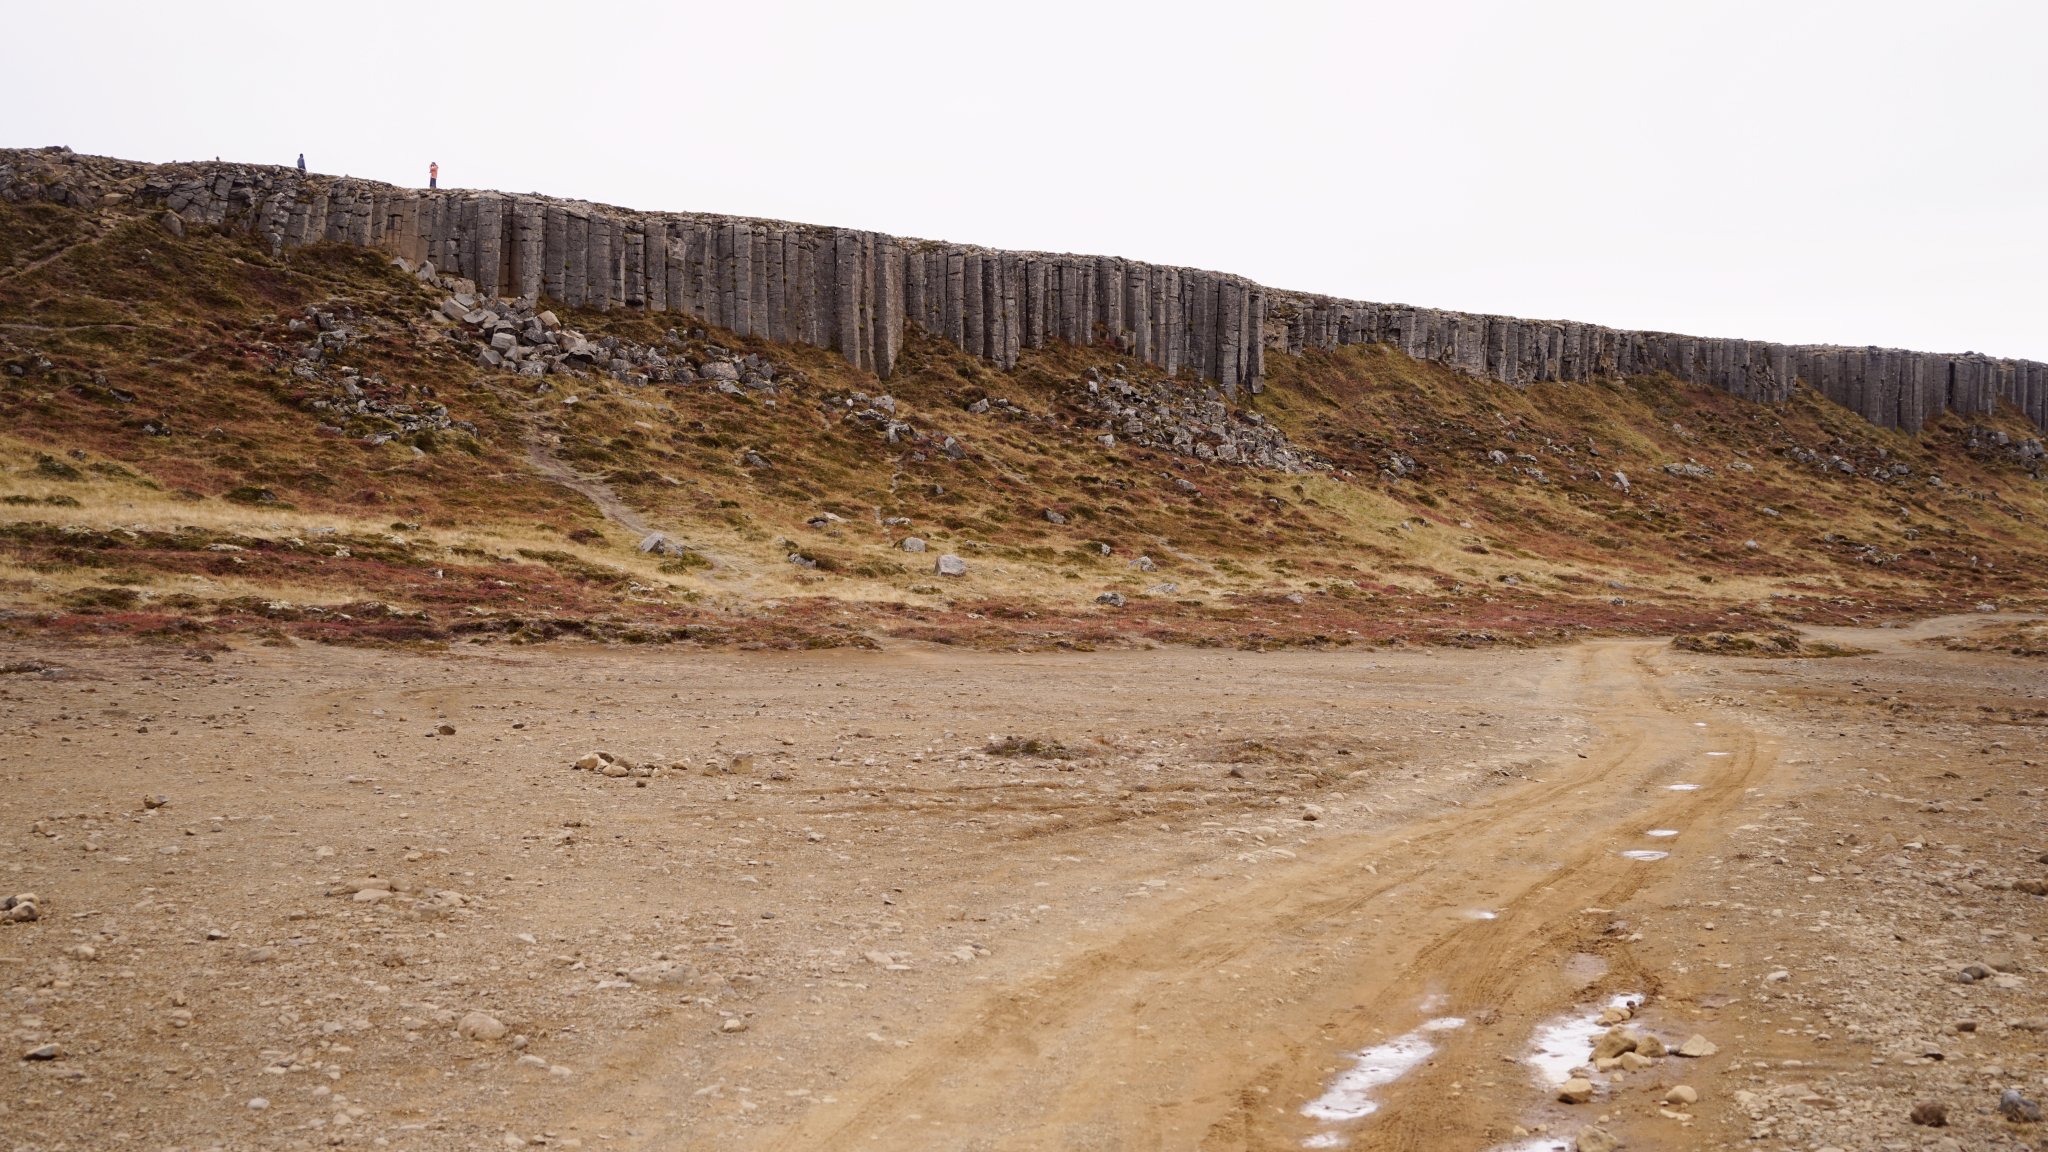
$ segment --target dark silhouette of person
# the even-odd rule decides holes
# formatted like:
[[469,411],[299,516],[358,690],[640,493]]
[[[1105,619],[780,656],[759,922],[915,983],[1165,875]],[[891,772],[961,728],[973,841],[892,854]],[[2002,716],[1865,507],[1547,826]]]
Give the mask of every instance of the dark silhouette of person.
[[304,173],[306,170],[306,161],[303,153],[298,155],[297,166],[298,170]]

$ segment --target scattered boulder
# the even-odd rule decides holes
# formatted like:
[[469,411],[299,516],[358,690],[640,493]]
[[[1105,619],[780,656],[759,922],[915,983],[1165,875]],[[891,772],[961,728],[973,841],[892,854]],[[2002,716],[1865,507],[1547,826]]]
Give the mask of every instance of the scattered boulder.
[[950,577],[962,577],[966,575],[968,570],[966,562],[958,556],[950,554],[943,554],[938,557],[932,570],[935,575]]
[[1699,1097],[1697,1090],[1687,1085],[1679,1085],[1669,1089],[1664,1098],[1666,1103],[1678,1105],[1690,1105],[1696,1103]]
[[1635,1051],[1638,1056],[1654,1059],[1667,1056],[1669,1052],[1662,1040],[1653,1034],[1639,1034],[1637,1046]]
[[1576,1152],[1612,1152],[1619,1147],[1618,1139],[1603,1129],[1595,1126],[1590,1126],[1580,1130],[1575,1141]]
[[912,536],[903,538],[896,546],[901,550],[908,553],[924,553],[927,549],[927,542],[920,538]]
[[493,1041],[505,1036],[509,1030],[506,1024],[493,1016],[481,1011],[473,1011],[463,1016],[457,1026],[457,1030],[464,1038],[474,1041]]
[[1692,1058],[1702,1058],[1712,1056],[1718,1052],[1718,1047],[1701,1035],[1694,1034],[1675,1050],[1677,1056]]
[[1632,1030],[1617,1024],[1596,1040],[1593,1050],[1594,1059],[1613,1059],[1625,1052],[1637,1052],[1641,1038]]
[[2017,1089],[2007,1088],[2001,1094],[1998,1107],[1999,1112],[2009,1120],[2019,1123],[2032,1123],[2039,1122],[2042,1116],[2040,1103],[2025,1098]]
[[1947,1125],[1947,1109],[1944,1102],[1929,1099],[1916,1102],[1912,1107],[1909,1114],[1909,1121],[1916,1126],[1943,1127]]
[[1589,1102],[1593,1098],[1594,1090],[1591,1080],[1578,1076],[1573,1076],[1558,1087],[1556,1098],[1561,1102],[1569,1104],[1580,1104]]
[[1111,591],[1102,593],[1096,597],[1096,602],[1112,607],[1122,607],[1126,605],[1126,598],[1119,593]]

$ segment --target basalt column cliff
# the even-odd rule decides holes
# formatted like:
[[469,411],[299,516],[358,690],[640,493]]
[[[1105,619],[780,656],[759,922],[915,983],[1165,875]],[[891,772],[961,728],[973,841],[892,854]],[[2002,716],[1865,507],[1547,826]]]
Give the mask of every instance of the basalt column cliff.
[[1261,388],[1266,356],[1364,342],[1388,342],[1408,355],[1513,385],[1663,372],[1759,401],[1784,399],[1798,379],[1879,426],[1915,430],[1944,407],[1965,415],[1992,412],[2001,398],[2019,407],[2038,425],[2048,424],[2048,365],[1979,355],[1797,345],[1619,330],[1588,324],[1463,313],[1277,291],[1228,274],[1106,257],[997,250],[853,230],[689,213],[648,213],[532,195],[404,189],[376,182],[302,174],[293,169],[225,164],[137,165],[44,150],[0,152],[0,196],[94,205],[111,196],[158,202],[188,224],[234,228],[266,238],[273,252],[319,240],[365,245],[475,281],[482,291],[508,297],[545,295],[573,306],[680,312],[735,332],[838,349],[849,362],[887,377],[912,323],[1004,368],[1047,340],[1110,341],[1125,355],[1216,381],[1230,393]]

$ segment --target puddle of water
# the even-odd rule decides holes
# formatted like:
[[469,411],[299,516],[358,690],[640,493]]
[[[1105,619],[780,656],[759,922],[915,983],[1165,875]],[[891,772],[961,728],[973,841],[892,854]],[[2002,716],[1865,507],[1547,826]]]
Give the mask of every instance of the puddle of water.
[[1568,957],[1563,965],[1563,973],[1575,988],[1582,991],[1604,977],[1609,971],[1609,964],[1600,957],[1591,953],[1575,952]]
[[1692,726],[1699,727],[1707,727],[1708,725],[1703,722],[1695,722]]
[[1653,829],[1647,831],[1645,834],[1651,837],[1672,837],[1679,834],[1678,830],[1670,829]]
[[[1538,1026],[1532,1036],[1530,1055],[1524,1059],[1538,1074],[1546,1086],[1553,1087],[1567,1081],[1571,1069],[1591,1062],[1593,1041],[1607,1029],[1596,1022],[1599,1014],[1608,1008],[1633,1007],[1643,1002],[1641,994],[1626,994],[1613,997],[1598,1007],[1585,1010],[1580,1014],[1555,1019]],[[1530,1147],[1547,1147],[1548,1141],[1528,1145]]]
[[1323,1095],[1303,1107],[1302,1114],[1327,1121],[1344,1121],[1360,1119],[1375,1113],[1380,1105],[1370,1097],[1375,1090],[1395,1081],[1419,1065],[1437,1050],[1427,1037],[1430,1033],[1459,1028],[1466,1022],[1463,1018],[1444,1017],[1427,1021],[1418,1029],[1362,1051],[1354,1055],[1355,1067],[1335,1077]]
[[1467,910],[1463,915],[1469,919],[1490,921],[1498,918],[1498,913],[1491,910],[1475,910]]
[[1507,1145],[1498,1146],[1490,1152],[1568,1152],[1571,1142],[1561,1138],[1545,1136],[1532,1138]]
[[1303,1141],[1303,1148],[1328,1148],[1341,1147],[1348,1144],[1348,1139],[1336,1133],[1320,1133]]
[[1667,786],[1668,790],[1686,791],[1697,790],[1702,786],[1695,783],[1683,783]]
[[1709,756],[1729,756],[1733,754],[1725,751],[1710,751],[1705,754]]
[[1642,861],[1654,861],[1666,858],[1670,853],[1664,851],[1650,850],[1628,850],[1620,853],[1623,857],[1633,860]]

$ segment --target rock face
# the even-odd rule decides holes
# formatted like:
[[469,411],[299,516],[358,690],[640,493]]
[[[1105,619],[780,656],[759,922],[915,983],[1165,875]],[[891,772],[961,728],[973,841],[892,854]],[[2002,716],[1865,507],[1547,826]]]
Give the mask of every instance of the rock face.
[[[1004,368],[1051,339],[1087,345],[1106,332],[1120,354],[1217,382],[1227,394],[1262,390],[1267,355],[1379,342],[1467,374],[1521,386],[1663,372],[1755,400],[1783,400],[1799,380],[1881,426],[1914,430],[1941,409],[1990,414],[2001,397],[2048,424],[2048,366],[2038,362],[1872,348],[1805,346],[1617,330],[1578,322],[1521,319],[1278,291],[1234,275],[1109,257],[997,250],[847,229],[691,213],[645,213],[585,202],[472,190],[425,191],[283,168],[216,163],[151,166],[134,199],[165,208],[164,228],[229,227],[265,240],[273,251],[323,240],[373,247],[470,281],[485,298],[550,298],[574,306],[681,312],[740,334],[837,349],[852,365],[889,376],[912,323]],[[0,198],[96,205],[95,158],[64,153],[55,166],[37,150],[0,150]]]

